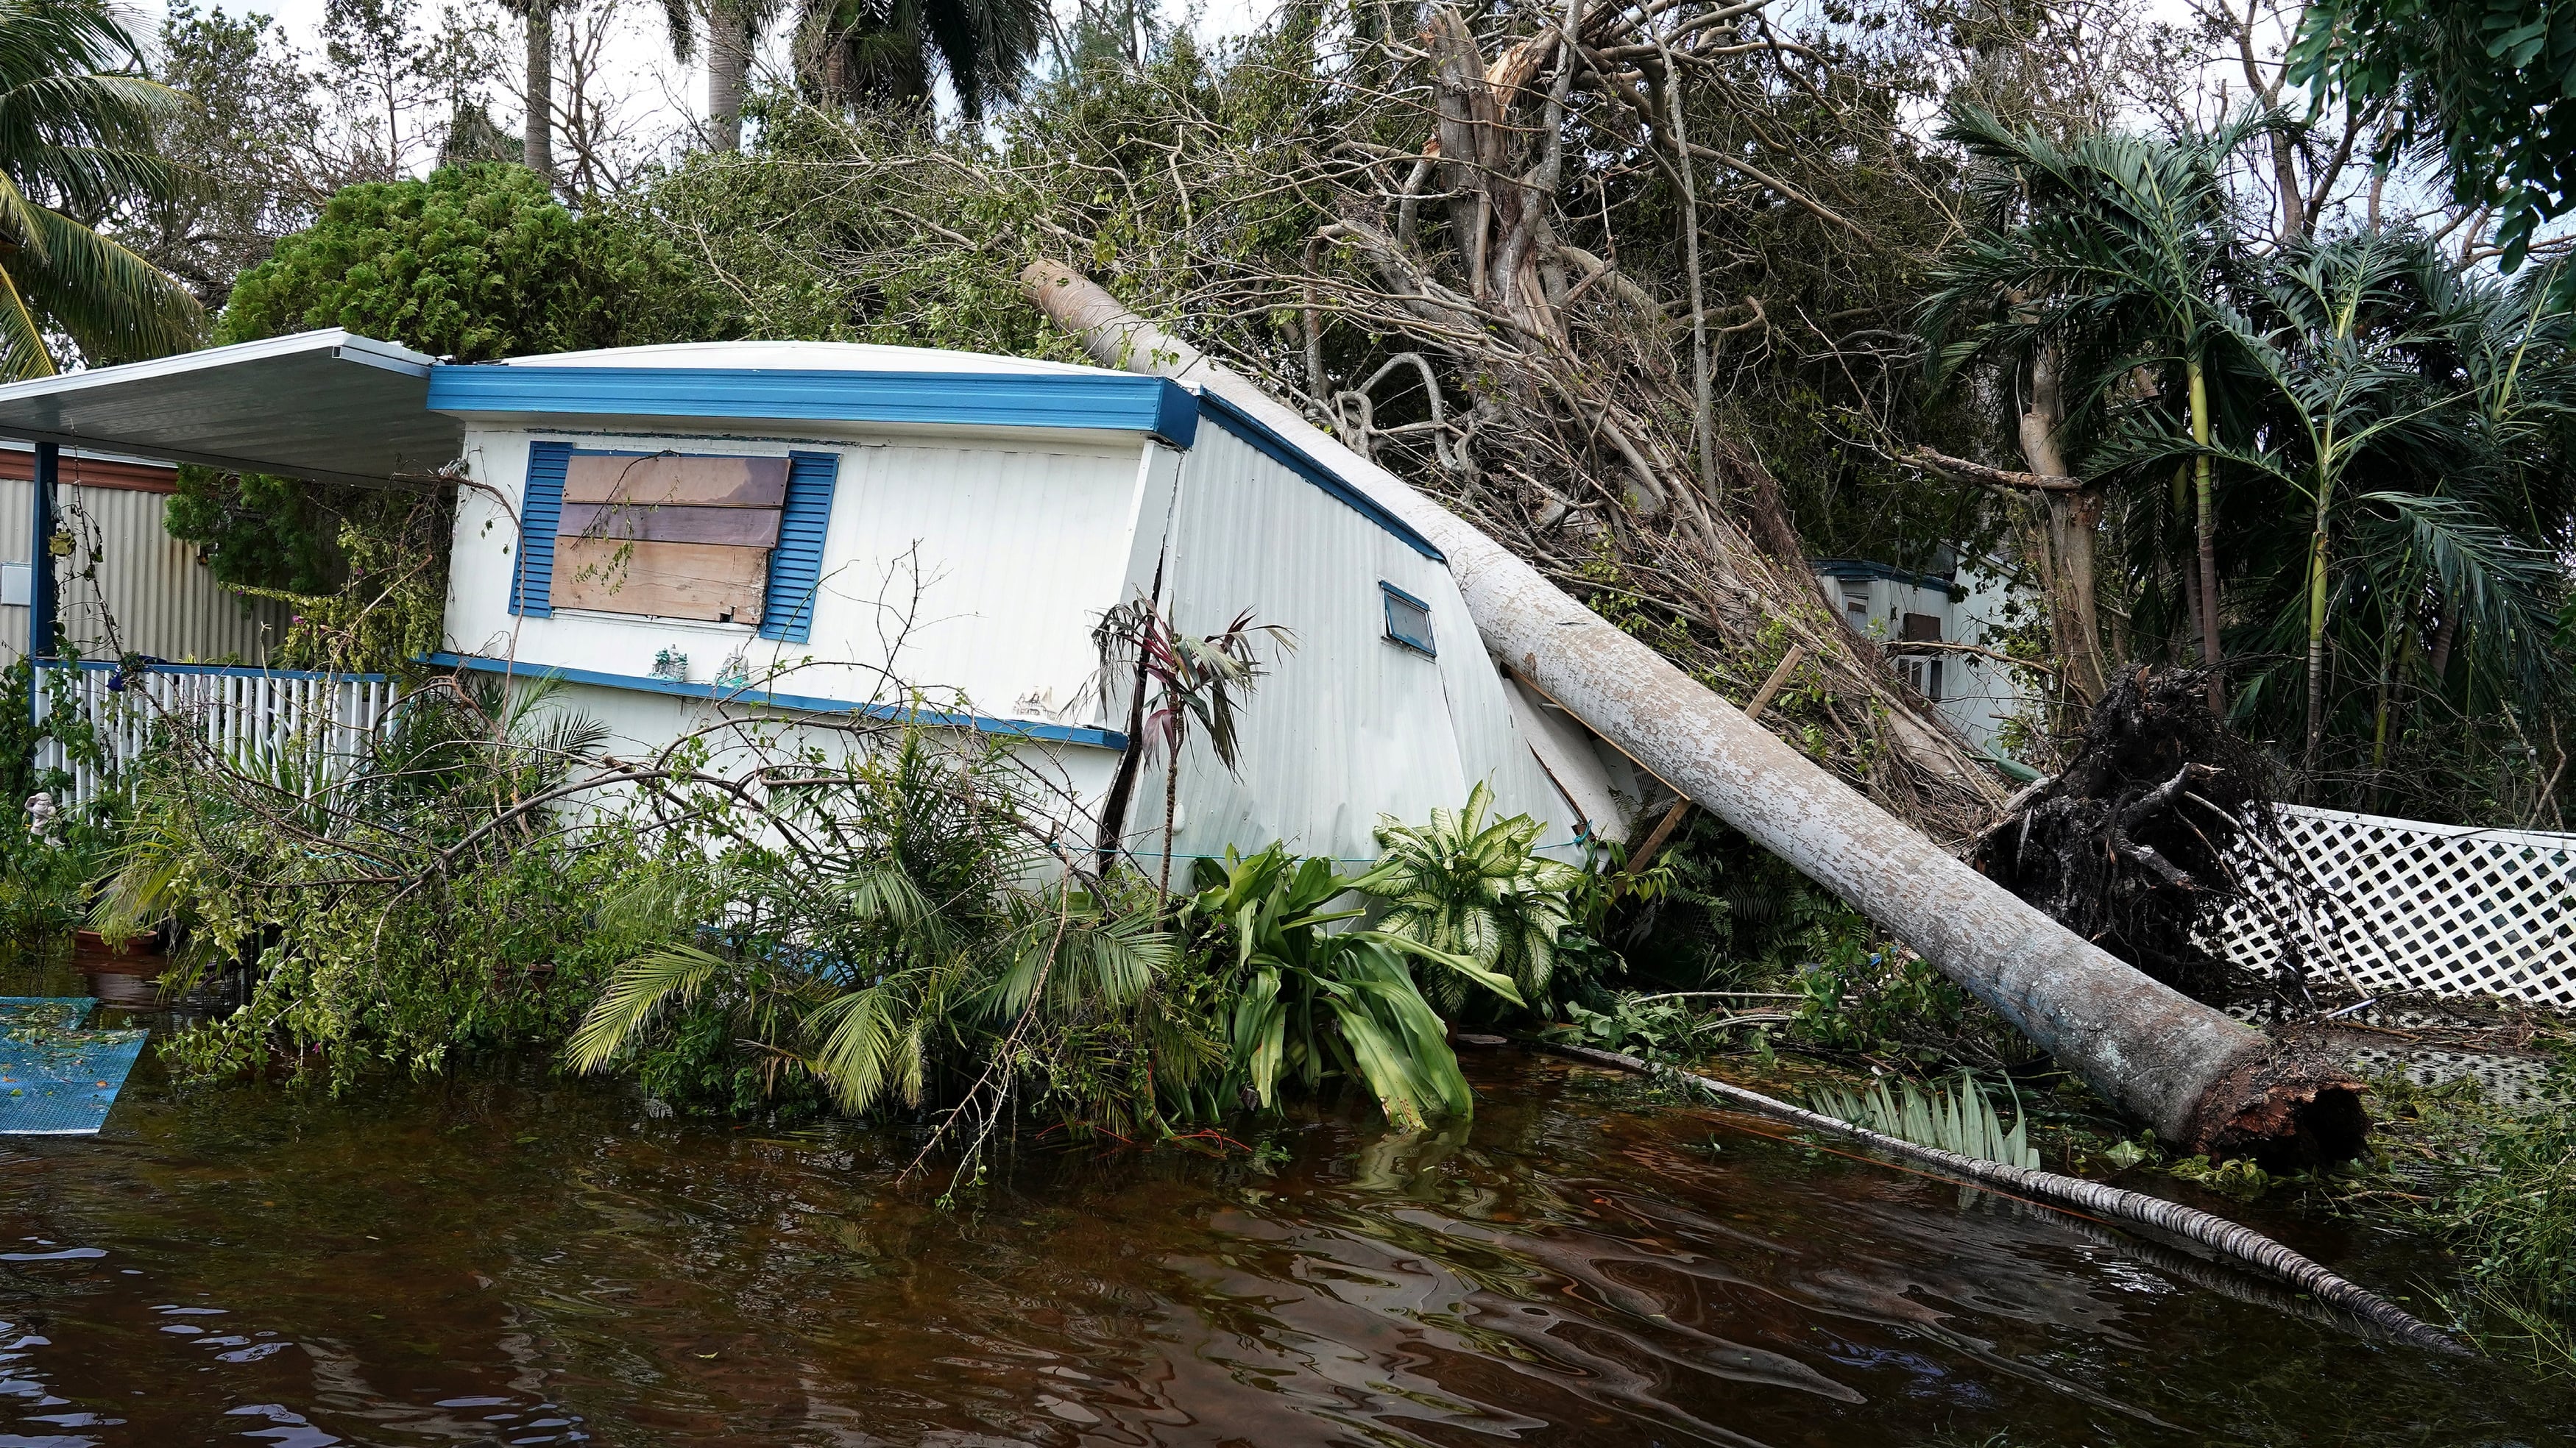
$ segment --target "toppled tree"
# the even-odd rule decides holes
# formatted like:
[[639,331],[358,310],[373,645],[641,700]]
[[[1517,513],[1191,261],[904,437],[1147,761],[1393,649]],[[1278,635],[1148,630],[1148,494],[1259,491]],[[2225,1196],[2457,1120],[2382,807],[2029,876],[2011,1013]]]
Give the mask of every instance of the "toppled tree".
[[1062,268],[1037,262],[1023,276],[1032,299],[1103,361],[1187,378],[1284,435],[1293,435],[1343,478],[1430,538],[1446,557],[1485,645],[1568,710],[1678,789],[1862,910],[2119,1106],[2150,1122],[2165,1139],[2211,1155],[2249,1155],[2267,1167],[2337,1161],[2359,1153],[2367,1126],[2354,1080],[2306,1042],[2275,1042],[2123,964],[1900,824],[1650,649],[1553,587],[1532,565],[1347,447],[1314,433],[1240,373],[1126,309],[1101,288]]
[[[1220,350],[1301,415],[1434,496],[1729,699],[1747,701],[1794,645],[1805,663],[1766,719],[1802,752],[1936,838],[1964,842],[2003,796],[1984,762],[1818,591],[1781,486],[1739,419],[1794,414],[1831,471],[1867,465],[1869,453],[1836,445],[1839,399],[1913,386],[1906,273],[1939,244],[1938,167],[1899,138],[1895,59],[1825,51],[1774,31],[1759,4],[1353,14],[1348,26],[1305,6],[1213,60],[1180,43],[1135,69],[1105,66],[1067,79],[983,134],[942,139],[883,116],[846,117],[781,103],[758,152],[726,167],[688,167],[657,189],[651,216],[747,304],[756,331],[1044,354],[1063,345],[1012,320],[1011,276],[1032,259],[1098,272],[1153,314],[1191,318],[1192,341]],[[1911,481],[1896,506],[1972,516],[1975,499]]]

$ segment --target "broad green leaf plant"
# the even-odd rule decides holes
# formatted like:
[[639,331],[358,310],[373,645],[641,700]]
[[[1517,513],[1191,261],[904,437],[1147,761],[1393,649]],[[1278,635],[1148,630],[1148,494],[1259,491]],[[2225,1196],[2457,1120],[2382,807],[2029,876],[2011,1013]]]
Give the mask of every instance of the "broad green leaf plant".
[[1543,823],[1524,814],[1487,822],[1494,798],[1489,787],[1479,782],[1462,810],[1434,809],[1429,824],[1414,826],[1383,815],[1376,834],[1382,853],[1375,865],[1351,884],[1353,889],[1389,903],[1377,925],[1380,932],[1471,963],[1475,971],[1434,973],[1431,994],[1440,1008],[1455,1013],[1471,1002],[1464,983],[1488,977],[1508,979],[1514,989],[1495,992],[1517,1005],[1546,1001],[1556,974],[1560,942],[1574,921],[1573,893],[1584,871],[1533,853]]
[[1225,1025],[1231,1055],[1227,1082],[1249,1103],[1273,1107],[1281,1080],[1293,1078],[1311,1089],[1333,1072],[1357,1076],[1373,1091],[1391,1126],[1421,1131],[1433,1117],[1472,1115],[1472,1096],[1446,1039],[1446,1025],[1417,987],[1409,964],[1417,962],[1460,977],[1518,1004],[1523,999],[1511,978],[1397,932],[1360,928],[1334,929],[1367,913],[1360,906],[1333,907],[1360,883],[1341,874],[1325,858],[1296,861],[1277,845],[1244,859],[1229,851],[1223,862],[1199,862],[1199,891],[1184,907],[1184,918],[1226,927],[1234,949],[1234,1005]]

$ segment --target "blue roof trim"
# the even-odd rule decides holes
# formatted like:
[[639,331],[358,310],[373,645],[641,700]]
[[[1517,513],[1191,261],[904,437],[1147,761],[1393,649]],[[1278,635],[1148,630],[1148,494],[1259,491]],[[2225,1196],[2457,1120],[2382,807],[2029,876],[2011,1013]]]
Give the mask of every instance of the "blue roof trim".
[[470,364],[437,366],[430,374],[427,407],[434,412],[466,414],[545,414],[695,418],[724,417],[1100,430],[1148,433],[1184,449],[1194,443],[1200,408],[1189,392],[1165,378],[1127,374],[1046,372],[1002,374]]
[[1196,399],[1201,415],[1374,522],[1425,557],[1446,564],[1445,556],[1428,540],[1387,509],[1339,477],[1280,434],[1235,405],[1214,394],[1202,393]]
[[1127,736],[1114,731],[891,706],[627,675],[437,651],[419,657],[422,662],[444,668],[558,679],[565,683],[645,692],[810,713],[853,714],[881,720],[916,722],[937,727],[971,728],[981,733],[1097,747],[1124,752]]

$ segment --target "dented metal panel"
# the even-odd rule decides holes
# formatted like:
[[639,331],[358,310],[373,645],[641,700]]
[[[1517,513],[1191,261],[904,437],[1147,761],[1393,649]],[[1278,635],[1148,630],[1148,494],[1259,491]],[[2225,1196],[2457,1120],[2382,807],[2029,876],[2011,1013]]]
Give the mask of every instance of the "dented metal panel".
[[[1557,855],[1573,853],[1574,819],[1518,737],[1498,678],[1445,568],[1367,514],[1353,509],[1223,428],[1204,428],[1184,464],[1169,569],[1168,607],[1180,629],[1197,634],[1224,628],[1241,612],[1294,629],[1299,646],[1276,661],[1240,714],[1240,772],[1227,772],[1201,741],[1183,757],[1177,848],[1186,855],[1213,855],[1285,841],[1291,849],[1357,863],[1375,857],[1374,829],[1381,813],[1418,823],[1436,808],[1457,808],[1478,780],[1494,786],[1498,814],[1528,813],[1543,821],[1542,841]],[[1438,647],[1435,658],[1388,638],[1384,604],[1386,585],[1429,604]],[[1158,852],[1164,773],[1158,759],[1141,781],[1128,839],[1140,853]]]

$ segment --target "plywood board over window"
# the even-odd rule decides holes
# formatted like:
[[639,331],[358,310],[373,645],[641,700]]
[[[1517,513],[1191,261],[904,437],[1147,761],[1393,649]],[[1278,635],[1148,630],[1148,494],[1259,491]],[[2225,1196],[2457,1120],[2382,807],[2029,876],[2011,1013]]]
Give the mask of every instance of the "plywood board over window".
[[790,466],[786,457],[584,454],[568,459],[554,560],[555,606],[614,613],[751,625],[759,621],[771,552],[777,546]]

